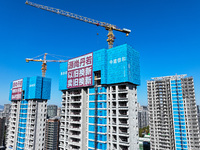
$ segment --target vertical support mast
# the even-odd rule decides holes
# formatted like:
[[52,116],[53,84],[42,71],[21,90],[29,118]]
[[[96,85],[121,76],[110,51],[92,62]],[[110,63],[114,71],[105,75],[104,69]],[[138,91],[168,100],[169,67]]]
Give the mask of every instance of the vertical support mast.
[[46,61],[47,63],[46,58],[47,52],[46,54],[45,52],[44,57],[41,70],[42,70],[42,77],[45,77],[47,68],[47,66]]
[[113,29],[110,27],[108,30],[108,36],[107,34],[108,39],[107,40],[108,44],[109,48],[108,46],[109,50],[111,48],[113,48],[114,38]]

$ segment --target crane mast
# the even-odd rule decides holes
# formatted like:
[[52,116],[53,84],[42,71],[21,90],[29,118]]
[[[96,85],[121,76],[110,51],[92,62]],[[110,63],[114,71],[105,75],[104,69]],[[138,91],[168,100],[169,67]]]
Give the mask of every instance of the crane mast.
[[99,26],[104,27],[107,31],[108,29],[108,33],[107,37],[108,37],[107,41],[110,49],[111,47],[112,49],[114,41],[114,37],[113,30],[125,33],[127,37],[131,31],[131,30],[125,28],[121,29],[119,28],[115,25],[109,23],[103,22],[93,19],[79,15],[66,11],[59,9],[43,5],[38,4],[28,1],[26,1],[25,4],[41,9],[55,13],[61,15],[68,17],[85,22]]

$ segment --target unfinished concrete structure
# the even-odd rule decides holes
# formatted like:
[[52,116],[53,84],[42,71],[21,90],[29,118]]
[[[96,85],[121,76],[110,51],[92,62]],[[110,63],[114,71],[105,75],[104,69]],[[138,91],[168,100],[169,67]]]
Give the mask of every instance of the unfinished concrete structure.
[[45,134],[47,107],[47,101],[50,97],[51,80],[47,78],[37,77],[32,77],[30,78],[25,78],[18,80],[13,81],[11,84],[10,98],[11,102],[11,110],[8,128],[6,144],[6,148],[10,150],[43,150],[45,146]]
[[[103,150],[111,149],[128,150],[139,150],[138,122],[137,115],[138,115],[137,102],[137,86],[140,82],[139,65],[139,53],[126,44],[110,49],[104,49],[70,60],[66,63],[61,63],[60,89],[63,93],[62,98],[61,119],[59,145],[61,150],[71,149],[82,150],[92,150],[96,149]],[[77,62],[87,62],[82,66],[86,66],[88,61],[91,65],[85,69],[82,69]],[[87,75],[83,81],[82,79],[82,74],[84,71]],[[72,74],[70,68],[74,67],[79,69],[74,69]],[[77,75],[77,79],[74,77]],[[78,75],[76,73],[77,70]],[[89,83],[89,79],[91,79]]]
[[176,75],[174,76],[170,76],[154,78],[147,82],[149,111],[150,130],[151,140],[150,138],[151,144],[151,150],[162,150],[166,149],[173,150],[199,150],[200,148],[199,127],[198,129],[197,111],[195,98],[193,78],[191,77],[186,77],[186,75]]

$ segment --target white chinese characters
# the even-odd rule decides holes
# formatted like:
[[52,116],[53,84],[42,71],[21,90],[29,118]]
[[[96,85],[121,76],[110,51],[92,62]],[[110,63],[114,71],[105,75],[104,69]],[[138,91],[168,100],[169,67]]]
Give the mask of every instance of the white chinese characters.
[[115,64],[126,61],[126,57],[120,57],[122,58],[117,58],[109,61],[110,64]]
[[67,88],[73,88],[77,87],[88,86],[92,85],[93,66],[93,53],[91,53],[71,60],[69,60],[68,65],[67,82]]

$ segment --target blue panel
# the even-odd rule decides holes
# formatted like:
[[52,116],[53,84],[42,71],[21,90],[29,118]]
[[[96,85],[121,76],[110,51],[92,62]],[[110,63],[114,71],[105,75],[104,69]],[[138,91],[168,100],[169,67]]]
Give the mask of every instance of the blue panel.
[[43,78],[42,94],[42,99],[50,99],[51,87],[51,79],[47,78]]
[[96,107],[101,108],[107,108],[107,103],[105,102],[98,102],[97,104],[98,106]]
[[10,101],[12,96],[12,91],[13,83],[12,81],[10,84],[10,86],[9,99]]
[[95,116],[95,110],[89,110],[89,116]]
[[[106,118],[98,118],[97,123],[98,124],[107,124],[107,122]],[[95,121],[94,117],[89,117],[89,123],[93,123],[94,125]]]
[[95,129],[95,126],[93,125],[89,125],[89,131],[93,131],[94,133]]
[[[107,111],[105,110],[98,110],[97,112],[97,116],[107,116]],[[89,116],[95,116],[95,110],[89,110]]]
[[98,116],[107,116],[107,110],[98,110]]
[[93,133],[89,133],[89,139],[95,140],[93,139],[95,139],[95,134]]
[[88,143],[89,147],[94,148],[95,146],[95,145],[94,141],[88,141]]
[[[99,134],[97,134],[97,140],[100,141],[107,141],[107,135]],[[93,133],[89,133],[89,139],[94,140],[95,140],[95,134]]]
[[32,77],[30,78],[29,87],[29,94],[28,99],[41,99],[42,97],[42,77],[39,77],[35,76],[37,77]]
[[108,49],[107,51],[108,55],[107,56],[107,84],[111,84],[123,82],[127,82],[128,80],[128,73],[127,75],[128,69],[127,51],[127,45],[122,45],[120,46],[115,47],[111,49]]
[[23,84],[22,88],[24,92],[24,99],[28,99],[29,89],[29,82],[30,78],[28,77],[24,78],[23,79]]
[[98,100],[107,100],[107,95],[105,94],[99,94],[98,96]]
[[46,78],[35,76],[36,77],[24,78],[23,79],[23,84],[22,88],[24,92],[24,99],[50,99],[51,87],[51,80],[52,79]]
[[103,150],[107,150],[107,144],[106,143],[102,143],[98,142],[97,144],[97,148]]
[[[107,127],[106,126],[102,126],[98,125],[97,128],[97,132],[102,133],[106,133],[107,131]],[[93,125],[89,125],[89,131],[90,131],[94,132],[95,130],[95,126]]]
[[101,71],[101,84],[107,84],[107,51],[106,49],[103,49],[93,52],[93,61],[94,59],[93,63],[94,61],[93,67],[93,71]]
[[98,87],[98,93],[102,93],[106,92],[106,87]]
[[95,101],[95,95],[89,95],[89,101]]
[[89,102],[89,108],[95,108],[95,102]]
[[94,117],[89,117],[89,123],[95,123],[95,121]]
[[[172,103],[173,103],[172,107],[173,111],[174,129],[175,134],[176,150],[180,149],[180,150],[184,149],[182,148],[187,148],[187,143],[185,122],[184,111],[184,107],[182,99],[183,99],[182,96],[181,84],[181,80],[177,81],[175,80],[171,80],[171,89]],[[184,141],[185,146],[182,144]],[[178,91],[178,95],[177,93]],[[179,90],[176,90],[177,89]]]
[[95,93],[95,88],[89,88],[89,93],[92,94],[90,93]]
[[140,57],[139,52],[138,52],[131,47],[132,46],[127,45],[128,51],[127,55],[128,59],[128,70],[127,75],[128,73],[128,78],[129,82],[139,85],[140,85],[140,61],[139,63],[140,59],[139,61]]
[[[98,87],[97,92],[100,93],[105,93],[106,91],[106,87]],[[95,88],[89,88],[89,93],[91,94],[95,93]]]
[[67,88],[67,74],[68,62],[64,62],[66,63],[60,63],[60,69],[59,84],[59,90],[66,90]]

